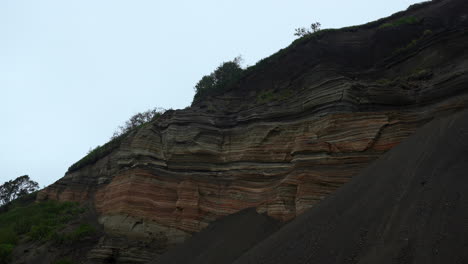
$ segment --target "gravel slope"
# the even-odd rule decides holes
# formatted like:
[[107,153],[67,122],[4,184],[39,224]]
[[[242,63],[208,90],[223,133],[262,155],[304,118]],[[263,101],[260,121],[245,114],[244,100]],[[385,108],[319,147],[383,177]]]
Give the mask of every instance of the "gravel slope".
[[152,263],[177,264],[189,263],[192,264],[210,264],[231,263],[241,255],[268,236],[277,231],[280,226],[279,222],[267,216],[257,213],[253,207],[228,216],[216,221],[207,228],[194,236],[186,242],[163,255],[161,259]]

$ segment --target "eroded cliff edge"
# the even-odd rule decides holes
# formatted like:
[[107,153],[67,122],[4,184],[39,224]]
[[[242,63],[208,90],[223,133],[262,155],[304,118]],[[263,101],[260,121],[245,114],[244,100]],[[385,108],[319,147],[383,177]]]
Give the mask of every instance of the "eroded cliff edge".
[[[466,107],[468,100],[468,4],[462,0],[448,0],[421,4],[385,19],[361,26],[322,32],[295,42],[291,46],[264,60],[251,70],[229,91],[197,100],[187,109],[170,111],[158,120],[128,135],[116,150],[93,164],[68,173],[61,179],[41,192],[40,199],[70,200],[90,203],[95,207],[106,230],[112,234],[133,237],[160,245],[162,249],[171,244],[178,243],[220,217],[251,207],[282,221],[291,220],[348,181],[364,167],[408,136],[417,128],[436,117],[452,113]],[[414,18],[411,23],[396,23],[409,17]]]

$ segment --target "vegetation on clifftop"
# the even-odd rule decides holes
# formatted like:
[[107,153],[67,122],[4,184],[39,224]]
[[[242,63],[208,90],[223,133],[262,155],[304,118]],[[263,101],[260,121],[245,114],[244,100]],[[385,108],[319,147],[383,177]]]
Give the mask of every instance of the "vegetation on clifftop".
[[219,66],[213,72],[208,75],[203,76],[201,80],[195,85],[195,94],[194,99],[217,94],[221,93],[225,91],[233,85],[240,79],[243,74],[243,70],[240,65],[242,58],[239,56],[232,61],[224,62]]
[[308,29],[303,27],[299,28],[296,28],[295,31],[294,35],[297,36],[301,37],[316,33],[316,32],[320,31],[321,25],[321,23],[317,22],[311,24],[310,29]]
[[166,110],[162,108],[154,108],[143,112],[135,114],[126,121],[124,125],[118,127],[111,138],[110,141],[101,146],[98,146],[93,149],[89,150],[88,154],[84,157],[69,167],[68,172],[76,171],[88,165],[94,164],[96,162],[100,159],[108,155],[118,148],[121,144],[124,138],[132,132],[137,130],[152,121],[160,117]]
[[119,147],[122,141],[125,137],[128,134],[123,134],[113,138],[110,141],[101,146],[98,145],[98,146],[88,152],[88,154],[68,168],[68,172],[70,172],[78,170],[88,165],[93,164],[99,160],[100,159],[106,156],[112,152]]
[[43,242],[51,241],[59,244],[75,242],[95,232],[94,228],[90,225],[86,223],[81,223],[78,227],[68,231],[63,231],[69,222],[79,219],[79,215],[83,214],[86,211],[76,203],[68,202],[47,201],[43,202],[36,202],[36,192],[17,199],[6,205],[0,207],[0,264],[7,264],[11,259],[11,254],[17,244],[22,243],[26,243],[30,241]]
[[379,28],[386,28],[395,27],[408,24],[416,24],[420,22],[420,19],[410,16],[406,17],[403,17],[399,19],[392,22],[385,23],[379,26]]
[[[339,31],[346,32],[354,32],[360,29],[366,29],[373,28],[382,29],[404,25],[408,25],[420,23],[422,20],[419,18],[411,16],[401,16],[405,13],[403,10],[388,17],[379,19],[362,25],[351,26],[338,29],[320,29],[321,25],[319,22],[312,23],[310,29],[306,28],[299,28],[295,29],[295,35],[299,37],[292,42],[288,47],[281,49],[277,52],[269,56],[258,61],[256,64],[245,69],[241,69],[239,65],[230,81],[224,85],[213,85],[217,82],[213,81],[212,75],[220,68],[224,70],[223,66],[226,62],[221,64],[214,72],[209,75],[204,76],[199,82],[195,88],[196,92],[193,102],[201,101],[208,96],[219,95],[236,86],[237,83],[247,76],[253,73],[263,69],[270,65],[277,63],[281,57],[297,47],[313,39],[320,39],[326,34]],[[427,1],[411,5],[407,10],[417,10],[431,3],[431,1]],[[230,63],[235,62],[235,60],[230,62]]]

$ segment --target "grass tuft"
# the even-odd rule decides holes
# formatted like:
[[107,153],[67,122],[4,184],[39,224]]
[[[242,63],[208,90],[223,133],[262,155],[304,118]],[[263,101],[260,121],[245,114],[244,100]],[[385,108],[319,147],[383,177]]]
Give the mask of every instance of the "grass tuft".
[[127,134],[123,134],[111,140],[102,146],[98,146],[91,151],[84,157],[69,167],[68,172],[72,172],[80,169],[88,165],[94,164],[95,163],[100,159],[106,156],[112,152],[119,147],[124,137],[128,135]]
[[409,16],[407,17],[403,17],[395,21],[391,22],[385,23],[379,26],[380,29],[387,28],[397,27],[402,25],[406,25],[415,24],[419,23],[421,20],[415,17]]
[[[71,220],[79,218],[79,215],[85,212],[85,209],[80,207],[77,203],[69,202],[46,201],[37,203],[33,201],[26,203],[22,201],[13,201],[8,207],[3,209],[0,213],[0,221],[1,225],[0,232],[0,264],[4,264],[9,263],[13,249],[21,241],[41,241],[39,242],[52,241],[58,235]],[[82,224],[71,232],[67,234],[70,241],[75,242],[95,233],[95,228],[88,224]]]
[[0,264],[6,264],[10,262],[11,261],[11,257],[14,246],[13,244],[0,244]]

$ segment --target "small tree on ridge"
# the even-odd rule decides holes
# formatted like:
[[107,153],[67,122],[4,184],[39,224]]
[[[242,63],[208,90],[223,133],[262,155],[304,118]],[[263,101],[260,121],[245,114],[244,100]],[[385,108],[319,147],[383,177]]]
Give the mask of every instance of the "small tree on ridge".
[[24,175],[12,180],[6,182],[2,185],[0,185],[0,205],[6,204],[16,199],[33,192],[38,190],[39,186],[37,182],[31,180],[28,175]]
[[321,24],[318,22],[316,22],[311,24],[310,29],[304,28],[305,27],[300,28],[296,28],[295,31],[294,35],[297,36],[301,37],[315,33],[319,31],[320,31]]
[[149,122],[158,117],[162,115],[166,110],[162,108],[156,107],[157,108],[150,109],[146,111],[135,114],[128,120],[127,120],[123,126],[119,126],[117,130],[117,132],[116,130],[111,138],[112,139],[114,139],[144,124]]
[[195,85],[196,96],[200,94],[215,90],[224,88],[228,86],[238,80],[242,74],[243,70],[240,65],[242,60],[241,56],[237,56],[234,60],[222,63],[215,71],[208,75],[203,76],[201,80]]

